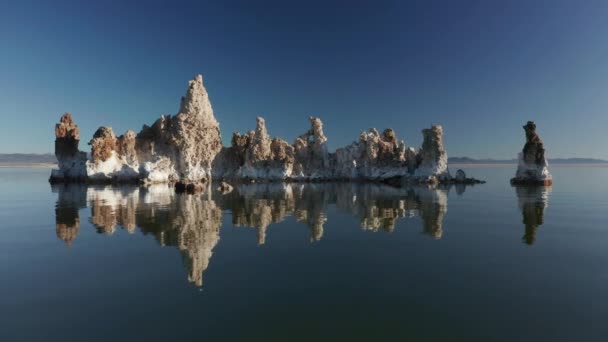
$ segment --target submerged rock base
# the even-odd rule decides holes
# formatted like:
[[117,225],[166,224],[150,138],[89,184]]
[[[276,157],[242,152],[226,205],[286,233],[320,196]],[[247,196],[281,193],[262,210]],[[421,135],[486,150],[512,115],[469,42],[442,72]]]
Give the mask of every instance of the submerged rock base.
[[55,151],[60,167],[52,172],[50,182],[124,183],[130,182],[175,184],[177,191],[198,192],[213,180],[227,180],[232,182],[275,181],[368,181],[407,184],[474,184],[481,182],[467,177],[460,170],[454,178],[448,170],[447,155],[443,145],[443,128],[438,125],[422,130],[423,140],[421,149],[407,147],[403,140],[399,140],[394,130],[389,128],[380,133],[374,128],[361,133],[358,141],[329,153],[321,119],[310,116],[310,129],[296,138],[293,144],[277,137],[270,138],[263,117],[257,117],[255,129],[243,134],[234,132],[229,148],[222,146],[219,124],[215,117],[202,77],[198,75],[189,84],[176,115],[163,115],[150,126],[144,125],[140,133],[129,131],[118,137],[110,127],[99,127],[90,142],[91,154],[78,150],[79,136],[78,128],[69,113],[64,114],[56,128]]

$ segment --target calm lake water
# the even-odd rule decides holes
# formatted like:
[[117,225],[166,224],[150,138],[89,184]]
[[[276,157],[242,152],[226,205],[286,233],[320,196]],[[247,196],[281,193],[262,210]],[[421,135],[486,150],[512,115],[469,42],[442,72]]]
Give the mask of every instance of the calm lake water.
[[236,188],[226,196],[214,191],[200,195],[179,195],[164,186],[126,187],[49,186],[49,169],[0,169],[0,341],[119,341],[159,340],[304,341],[329,340],[498,341],[606,341],[608,331],[608,168],[578,167],[552,167],[555,183],[552,188],[514,188],[508,184],[515,167],[467,168],[468,174],[489,182],[471,187],[397,189],[388,186],[353,184],[255,184]]

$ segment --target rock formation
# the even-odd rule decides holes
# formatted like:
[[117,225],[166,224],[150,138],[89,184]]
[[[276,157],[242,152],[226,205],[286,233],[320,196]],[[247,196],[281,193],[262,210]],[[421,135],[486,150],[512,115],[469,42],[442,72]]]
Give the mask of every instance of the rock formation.
[[55,127],[55,154],[58,161],[58,169],[52,169],[51,180],[85,180],[87,176],[85,164],[87,160],[86,152],[79,152],[79,143],[80,139],[78,126],[74,122],[70,113],[64,113],[60,119],[60,121]]
[[109,180],[120,181],[129,181],[138,179],[139,173],[139,167],[135,153],[135,135],[133,131],[129,131],[117,138],[111,127],[100,127],[95,133],[92,140],[88,143],[91,145],[91,160],[86,162],[86,170],[87,176],[90,180],[99,181]]
[[295,162],[293,178],[299,179],[306,178],[312,179],[331,178],[331,171],[329,168],[329,155],[326,144],[328,139],[324,134],[322,121],[318,118],[310,116],[309,119],[312,128],[305,133],[296,138],[294,145]]
[[398,141],[396,134],[392,129],[386,129],[381,135],[374,127],[367,132],[362,132],[358,141],[336,151],[337,167],[336,169],[338,178],[363,179],[372,179],[376,180],[397,177],[410,177],[412,173],[408,170],[406,162],[406,149],[404,141]]
[[360,134],[357,141],[332,153],[328,152],[327,139],[323,131],[323,122],[317,117],[309,117],[310,129],[295,139],[293,145],[277,137],[271,138],[263,118],[257,117],[255,129],[245,134],[234,133],[229,147],[222,147],[219,124],[215,117],[202,77],[198,74],[189,84],[176,115],[163,115],[150,126],[145,125],[137,135],[131,130],[117,138],[111,127],[100,127],[89,143],[91,150],[90,157],[78,150],[79,131],[70,114],[65,114],[56,128],[56,153],[60,168],[52,171],[51,182],[83,181],[98,182],[116,182],[139,181],[145,183],[175,183],[178,190],[192,192],[206,190],[212,180],[315,181],[340,180],[362,180],[385,181],[395,184],[416,183],[467,183],[475,180],[463,178],[452,178],[447,167],[447,154],[443,146],[443,130],[441,126],[433,126],[422,131],[424,137],[421,149],[407,148],[403,140],[399,140],[395,131],[389,128],[380,133],[374,128]]
[[526,136],[526,143],[522,151],[518,156],[518,168],[515,177],[511,181],[512,184],[531,185],[543,185],[548,186],[552,184],[552,177],[548,169],[548,164],[545,155],[545,151],[543,143],[536,131],[536,126],[534,122],[528,121],[524,128]]
[[436,177],[439,179],[449,178],[449,175],[447,161],[447,154],[443,146],[443,130],[442,126],[435,125],[429,129],[425,129],[422,131],[424,139],[421,150],[417,158],[419,161],[419,165],[415,172],[416,175],[424,177]]
[[57,156],[70,157],[78,153],[78,146],[80,138],[79,135],[79,130],[72,118],[71,113],[66,113],[62,115],[59,123],[55,127],[55,133],[56,137],[55,144],[55,152]]
[[144,165],[140,168],[141,178],[147,182],[168,182],[177,181],[187,184],[196,184],[210,180],[212,163],[216,156],[222,148],[219,124],[214,116],[212,107],[206,90],[201,75],[197,75],[194,80],[190,81],[186,94],[181,100],[179,112],[176,116],[162,116],[151,127],[145,126],[137,137],[139,162]]

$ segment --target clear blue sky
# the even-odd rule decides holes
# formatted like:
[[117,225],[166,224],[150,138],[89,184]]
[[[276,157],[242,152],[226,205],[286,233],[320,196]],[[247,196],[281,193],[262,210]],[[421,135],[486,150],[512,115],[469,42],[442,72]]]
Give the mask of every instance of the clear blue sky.
[[421,146],[421,129],[435,123],[444,125],[447,151],[452,156],[513,158],[525,142],[521,126],[528,120],[536,121],[550,157],[582,156],[608,158],[608,1],[449,1],[366,1],[274,1],[155,2],[97,1],[4,1],[0,6],[0,152],[53,152],[54,126],[63,112],[72,112],[81,129],[82,149],[98,126],[109,125],[119,134],[130,128],[137,131],[163,114],[175,114],[189,79],[202,72],[226,145],[233,132],[254,129],[257,114],[265,117],[270,134],[291,141],[309,127],[308,115],[322,117],[331,150],[355,140],[363,129],[393,127],[408,145]]

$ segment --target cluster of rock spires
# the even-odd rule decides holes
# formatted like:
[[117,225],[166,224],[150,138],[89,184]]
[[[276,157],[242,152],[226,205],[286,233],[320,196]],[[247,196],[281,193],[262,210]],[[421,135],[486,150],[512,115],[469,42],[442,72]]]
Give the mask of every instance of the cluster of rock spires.
[[511,183],[515,185],[541,185],[548,186],[552,184],[552,177],[548,169],[548,163],[545,155],[545,151],[543,143],[536,131],[536,124],[529,120],[524,127],[526,138],[526,142],[522,151],[518,156],[518,167],[515,177],[511,179]]
[[144,126],[137,135],[131,130],[117,137],[110,127],[99,127],[89,144],[92,150],[90,156],[79,150],[79,131],[70,113],[64,114],[56,127],[55,153],[59,162],[59,168],[52,171],[51,182],[85,181],[90,182],[121,182],[138,181],[146,183],[176,183],[176,188],[183,190],[198,190],[213,179],[237,180],[296,181],[359,180],[389,181],[395,184],[404,183],[474,183],[478,181],[466,177],[460,170],[456,177],[452,177],[448,169],[446,152],[443,146],[443,131],[441,126],[433,126],[422,131],[424,139],[421,149],[408,148],[390,127],[380,134],[375,128],[362,133],[357,141],[332,153],[328,152],[327,139],[323,132],[323,122],[318,118],[310,117],[311,128],[291,144],[279,138],[271,138],[267,131],[264,119],[258,116],[255,129],[245,134],[234,133],[229,147],[222,146],[220,130],[201,76],[197,75],[189,84],[186,94],[182,99],[178,115],[161,116],[152,126]]

